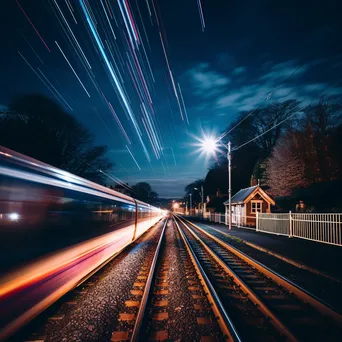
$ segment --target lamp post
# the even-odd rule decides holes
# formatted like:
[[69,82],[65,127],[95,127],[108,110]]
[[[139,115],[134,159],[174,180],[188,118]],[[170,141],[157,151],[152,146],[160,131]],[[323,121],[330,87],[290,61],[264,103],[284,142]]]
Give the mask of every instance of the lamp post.
[[[227,154],[228,164],[228,197],[229,223],[229,228],[231,231],[232,227],[232,221],[231,200],[231,142],[228,142],[227,148],[228,150]],[[201,142],[201,149],[208,154],[214,153],[219,150],[218,146],[218,142],[222,139],[221,138],[217,139],[215,139],[212,137],[204,137],[204,138]]]
[[227,154],[228,164],[228,198],[229,222],[229,230],[233,229],[232,228],[232,221],[231,202],[231,142],[228,142],[228,150]]
[[201,204],[202,210],[202,220],[204,217],[204,188],[202,184],[201,187],[201,192],[202,206]]
[[200,189],[198,188],[194,188],[194,190],[201,190],[200,197],[201,195],[201,206],[202,216],[203,218],[204,208],[204,188],[202,184]]
[[192,193],[190,193],[190,215],[191,217],[192,207]]

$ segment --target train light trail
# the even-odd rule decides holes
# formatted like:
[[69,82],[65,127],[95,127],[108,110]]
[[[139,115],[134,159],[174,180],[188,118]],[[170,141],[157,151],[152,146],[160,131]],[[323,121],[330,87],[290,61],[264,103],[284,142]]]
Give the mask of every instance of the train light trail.
[[20,217],[20,216],[19,214],[14,212],[15,213],[12,213],[8,214],[8,217],[10,221],[18,221]]

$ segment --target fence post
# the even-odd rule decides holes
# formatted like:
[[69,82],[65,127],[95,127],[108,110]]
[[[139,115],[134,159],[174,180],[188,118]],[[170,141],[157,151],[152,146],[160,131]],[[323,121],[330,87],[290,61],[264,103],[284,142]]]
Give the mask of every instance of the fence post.
[[259,222],[259,218],[258,215],[259,217],[259,213],[257,210],[256,215],[256,230],[258,233],[258,227],[259,223],[258,220]]
[[292,213],[293,212],[289,211],[289,238],[292,238],[293,236],[293,230],[292,223],[293,225],[292,218]]

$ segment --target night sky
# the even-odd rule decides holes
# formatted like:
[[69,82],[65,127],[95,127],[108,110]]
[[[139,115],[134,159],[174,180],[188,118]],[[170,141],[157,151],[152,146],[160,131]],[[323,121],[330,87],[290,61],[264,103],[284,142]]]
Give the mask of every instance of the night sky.
[[297,1],[156,0],[2,0],[0,6],[1,20],[0,106],[6,106],[14,95],[21,93],[42,93],[50,96],[91,130],[96,135],[96,143],[108,145],[109,156],[115,165],[113,175],[132,185],[139,181],[148,181],[161,197],[179,197],[183,195],[184,186],[206,174],[210,162],[198,154],[195,137],[204,135],[218,135],[235,119],[239,111],[249,111],[270,101],[294,98],[310,103],[324,93],[333,96],[341,93],[342,57],[342,38],[341,1]]

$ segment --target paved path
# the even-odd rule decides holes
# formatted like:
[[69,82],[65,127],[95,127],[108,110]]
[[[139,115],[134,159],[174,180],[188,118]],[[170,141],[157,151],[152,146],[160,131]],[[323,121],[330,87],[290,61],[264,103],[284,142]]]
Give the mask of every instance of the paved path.
[[252,230],[240,228],[233,228],[230,232],[227,226],[209,223],[199,223],[197,220],[196,224],[201,225],[205,224],[213,227],[221,231],[251,243],[258,245],[280,255],[330,275],[342,281],[342,247],[315,242],[297,238],[291,238],[270,234],[257,232]]

